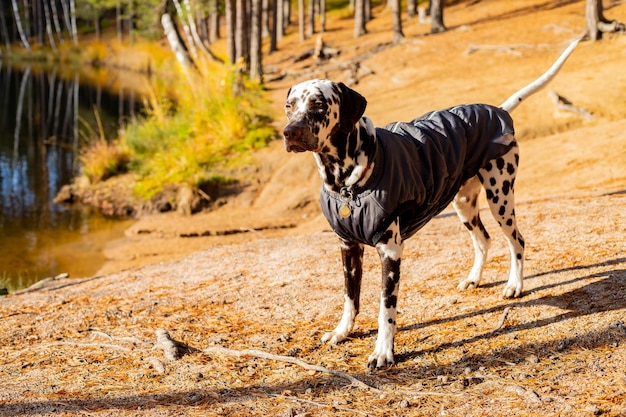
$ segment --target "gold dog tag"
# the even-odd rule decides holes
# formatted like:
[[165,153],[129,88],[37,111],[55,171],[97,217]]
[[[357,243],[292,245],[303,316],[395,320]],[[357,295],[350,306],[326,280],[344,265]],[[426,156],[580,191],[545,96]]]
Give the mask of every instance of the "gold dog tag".
[[347,218],[351,216],[351,210],[348,205],[344,205],[340,207],[339,211],[338,211],[340,216],[344,218]]

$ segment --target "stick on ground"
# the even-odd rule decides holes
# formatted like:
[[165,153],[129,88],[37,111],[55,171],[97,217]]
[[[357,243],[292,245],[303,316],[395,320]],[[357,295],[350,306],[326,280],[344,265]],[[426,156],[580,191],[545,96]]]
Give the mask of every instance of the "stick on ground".
[[204,353],[211,354],[221,354],[243,358],[244,357],[252,357],[294,364],[308,370],[313,370],[319,372],[328,373],[342,378],[348,380],[351,384],[364,389],[378,391],[378,389],[365,383],[346,373],[326,368],[318,365],[310,364],[299,359],[293,357],[273,354],[253,349],[237,350],[226,348],[219,346],[214,346],[204,349]]

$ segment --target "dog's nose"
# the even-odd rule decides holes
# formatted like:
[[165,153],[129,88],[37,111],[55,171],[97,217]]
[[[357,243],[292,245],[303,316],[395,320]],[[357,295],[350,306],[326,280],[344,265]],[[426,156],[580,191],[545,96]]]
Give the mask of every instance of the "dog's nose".
[[289,124],[284,128],[283,132],[284,138],[290,141],[294,141],[299,139],[301,137],[302,133],[302,129],[299,127],[293,124]]

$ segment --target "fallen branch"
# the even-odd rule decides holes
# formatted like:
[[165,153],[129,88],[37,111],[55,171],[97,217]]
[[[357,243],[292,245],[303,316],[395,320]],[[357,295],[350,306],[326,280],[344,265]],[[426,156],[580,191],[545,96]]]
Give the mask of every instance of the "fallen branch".
[[580,115],[584,118],[588,120],[593,120],[593,115],[589,112],[581,108],[574,105],[571,101],[552,90],[549,90],[548,93],[552,98],[556,107],[559,109],[576,113]]
[[339,371],[334,370],[321,366],[308,363],[293,357],[273,354],[253,349],[237,350],[226,348],[219,346],[213,346],[205,349],[203,352],[209,354],[220,354],[238,357],[241,358],[252,357],[294,364],[299,366],[307,370],[311,370],[326,373],[343,378],[351,382],[352,385],[368,390],[379,391],[378,389],[361,381],[349,374]]

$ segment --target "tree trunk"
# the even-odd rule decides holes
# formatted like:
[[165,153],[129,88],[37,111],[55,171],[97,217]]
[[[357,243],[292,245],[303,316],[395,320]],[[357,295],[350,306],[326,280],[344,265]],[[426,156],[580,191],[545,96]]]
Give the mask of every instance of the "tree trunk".
[[447,30],[443,22],[443,7],[444,9],[443,0],[430,0],[431,29],[431,33],[439,33],[443,32]]
[[391,10],[392,8],[393,32],[393,43],[398,43],[404,39],[404,35],[402,30],[401,11],[400,0],[390,0]]
[[307,36],[308,38],[312,37],[315,32],[315,22],[316,0],[309,0],[308,3],[308,15]]
[[184,70],[188,70],[191,66],[191,61],[187,52],[184,46],[181,42],[180,39],[170,15],[165,12],[161,17],[161,21],[163,29],[171,49],[175,54],[177,61],[180,63]]
[[236,59],[237,61],[241,59],[244,65],[244,71],[249,63],[249,59],[248,18],[247,20],[248,15],[247,4],[246,0],[236,0],[236,22],[235,37]]
[[271,7],[271,14],[272,16],[269,23],[270,39],[269,52],[270,54],[276,51],[277,49],[278,27],[282,26],[282,22],[278,20],[278,13],[279,5],[281,4],[280,0],[272,0]]
[[326,0],[319,0],[319,4],[320,26],[320,33],[324,33],[326,30]]
[[52,16],[52,21],[54,25],[54,28],[60,43],[64,43],[64,40],[58,14],[58,10],[56,1],[52,1],[51,0],[50,5]]
[[589,36],[591,41],[594,42],[601,39],[603,33],[612,32],[625,32],[626,28],[625,24],[616,20],[609,20],[604,16],[602,0],[587,0],[586,5],[586,23],[587,33]]
[[75,0],[70,0],[69,3],[71,27],[71,32],[74,45],[77,46],[78,44],[77,26],[76,21]]
[[600,39],[602,35],[598,28],[598,25],[600,21],[600,17],[602,16],[602,4],[601,0],[586,0],[586,23],[587,31],[592,42],[594,42]]
[[24,48],[30,51],[31,47],[29,42],[24,32],[21,21],[18,5],[16,0],[12,0],[12,4],[16,28],[22,44]]
[[354,11],[354,31],[353,36],[356,38],[363,35],[367,33],[366,27],[365,14],[365,0],[355,0]]
[[179,0],[172,0],[179,18],[179,21],[183,28],[185,35],[186,45],[189,52],[193,60],[196,61],[198,58],[198,54],[193,37],[192,32],[184,13]]
[[305,38],[305,7],[304,0],[298,0],[298,17],[299,35],[299,39],[301,43],[304,42]]
[[251,20],[250,25],[251,29],[250,44],[250,77],[252,80],[256,80],[260,83],[263,83],[262,59],[262,12],[263,14],[261,0],[252,0],[251,5]]
[[234,64],[236,60],[235,33],[235,6],[234,4],[235,0],[225,0],[225,9],[226,27],[227,53],[229,61]]
[[219,62],[223,62],[218,58],[205,46],[200,37],[198,33],[194,18],[194,15],[190,5],[189,0],[183,0],[183,4],[184,4],[192,40],[197,47],[202,51],[204,55],[214,61]]
[[276,33],[276,40],[277,42],[281,41],[284,35],[285,29],[287,25],[285,17],[286,5],[290,4],[289,0],[286,2],[283,0],[273,0],[276,4],[276,12],[277,10],[275,27]]
[[44,13],[46,32],[48,36],[50,44],[52,49],[56,52],[56,43],[54,39],[54,35],[52,31],[52,26],[50,17],[50,13],[49,6],[47,0],[44,0]]
[[219,26],[219,14],[217,0],[209,0],[209,43],[214,43],[220,37]]

